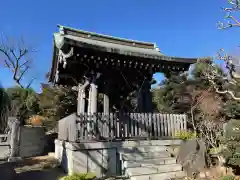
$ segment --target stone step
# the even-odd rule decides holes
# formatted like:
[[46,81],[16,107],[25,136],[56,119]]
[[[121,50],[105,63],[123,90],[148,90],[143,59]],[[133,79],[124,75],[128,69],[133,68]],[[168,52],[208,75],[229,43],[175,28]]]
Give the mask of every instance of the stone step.
[[182,178],[186,176],[185,172],[181,171],[177,171],[173,172],[161,173],[157,174],[145,175],[139,176],[135,176],[128,178],[131,180],[169,180],[173,178]]
[[147,140],[133,141],[129,140],[131,141],[124,141],[121,145],[122,148],[131,147],[148,146],[170,146],[177,145],[177,146],[181,144],[182,140]]
[[49,151],[48,156],[53,157],[55,157],[55,153],[54,152],[50,152]]
[[137,147],[127,147],[123,149],[121,149],[121,152],[124,153],[139,153],[154,152],[159,152],[166,151],[167,149],[167,147],[165,146],[139,146]]
[[176,164],[176,159],[174,158],[158,158],[156,159],[146,159],[135,161],[123,161],[123,164],[124,168],[130,168],[139,167],[143,167],[145,165],[159,165],[172,164]]
[[126,161],[136,161],[146,159],[150,159],[165,158],[171,157],[171,154],[170,153],[166,151],[161,151],[163,152],[154,152],[138,153],[127,153],[121,154],[121,160]]
[[170,172],[182,171],[182,166],[178,164],[172,164],[170,165],[146,165],[143,167],[131,168],[127,168],[125,172],[127,176],[131,177],[134,176],[150,175],[155,174]]

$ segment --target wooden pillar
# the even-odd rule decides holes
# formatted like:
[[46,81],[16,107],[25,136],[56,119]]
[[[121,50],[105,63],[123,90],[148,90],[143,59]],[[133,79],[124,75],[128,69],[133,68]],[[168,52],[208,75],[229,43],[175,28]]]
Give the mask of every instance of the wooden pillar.
[[86,97],[85,90],[84,88],[81,92],[81,100],[80,113],[84,113],[85,111],[86,101]]
[[110,102],[109,96],[110,86],[109,82],[107,82],[106,84],[105,82],[104,92],[103,107],[104,105],[103,110],[104,114],[109,114]]
[[87,109],[88,113],[91,113],[91,109],[92,99],[92,90],[91,85],[90,85],[88,93],[89,93],[88,98],[88,111]]
[[81,108],[82,104],[81,105],[82,101],[82,96],[80,86],[80,85],[79,83],[78,90],[78,97],[77,110],[77,115],[80,115],[81,111],[81,110],[82,106]]
[[144,97],[145,97],[145,103],[144,101],[145,106],[144,109],[145,107],[145,112],[152,112],[153,110],[152,99],[152,95],[149,87],[148,89],[146,89]]
[[149,80],[146,78],[143,83],[140,90],[139,89],[138,102],[138,111],[142,113],[142,112],[146,113],[148,112],[152,112],[152,99],[151,90],[150,92],[151,86]]
[[103,110],[104,114],[109,114],[109,96],[107,92],[105,95],[104,93],[104,106]]
[[[97,87],[98,88],[96,84],[96,79],[97,78],[93,77],[91,82],[90,85],[89,91],[88,104],[88,113],[90,114],[97,113],[97,100],[98,93],[97,89],[98,91]],[[92,128],[95,128],[91,126],[90,125],[88,122],[87,125],[88,132],[91,131]],[[93,120],[95,119],[95,117],[92,119],[90,115],[89,120]],[[94,125],[96,123],[94,120]]]
[[97,102],[98,92],[98,88],[94,80],[93,83],[92,81],[90,85],[91,91],[91,113],[97,113]]
[[101,74],[99,73],[94,73],[93,71],[92,76],[92,80],[90,84],[89,93],[89,100],[88,109],[88,113],[97,113],[97,103],[98,93],[98,89],[97,82],[96,82],[98,78],[99,78]]
[[86,99],[85,94],[85,90],[89,84],[89,82],[87,79],[83,85],[79,84],[78,89],[78,100],[77,109],[77,113],[78,115],[85,112],[85,106],[86,102],[85,104]]
[[144,95],[142,90],[140,88],[138,95],[137,103],[138,107],[139,108],[137,108],[139,113],[145,112],[144,111],[144,104],[143,99],[144,99],[143,95]]
[[138,89],[137,104],[138,108],[137,108],[139,113],[143,113],[144,111],[144,89],[145,79],[142,83],[142,84],[139,85],[140,89]]

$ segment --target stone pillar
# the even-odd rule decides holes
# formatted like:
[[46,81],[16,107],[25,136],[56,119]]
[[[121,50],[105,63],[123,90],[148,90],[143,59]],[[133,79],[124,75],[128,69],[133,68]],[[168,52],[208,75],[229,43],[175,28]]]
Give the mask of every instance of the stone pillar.
[[21,132],[20,127],[21,129],[20,124],[20,123],[16,118],[12,124],[10,135],[10,155],[8,161],[17,161],[15,160],[19,159],[20,147],[20,130]]

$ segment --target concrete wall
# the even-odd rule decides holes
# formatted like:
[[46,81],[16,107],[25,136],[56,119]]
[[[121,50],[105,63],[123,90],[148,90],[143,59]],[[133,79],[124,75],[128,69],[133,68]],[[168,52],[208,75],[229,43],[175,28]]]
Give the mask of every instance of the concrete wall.
[[9,136],[10,138],[9,134],[0,134],[0,162],[5,160],[9,157],[10,151],[10,143]]
[[45,132],[43,127],[39,127],[23,126],[25,127],[21,127],[20,134],[20,150],[19,155],[21,158],[26,157],[30,157],[39,155],[43,155],[45,149],[46,143],[45,136]]
[[178,140],[161,140],[139,141],[133,141],[111,142],[103,142],[81,143],[74,143],[66,142],[58,140],[55,140],[55,158],[61,162],[63,169],[70,174],[74,172],[79,172],[83,173],[90,172],[94,172],[99,177],[111,175],[121,175],[120,153],[128,153],[132,151],[136,147],[149,145],[150,146],[174,146],[178,145],[182,142]]
[[10,145],[8,144],[4,145],[3,143],[1,144],[0,142],[0,161],[3,160],[7,159],[9,157],[10,151]]

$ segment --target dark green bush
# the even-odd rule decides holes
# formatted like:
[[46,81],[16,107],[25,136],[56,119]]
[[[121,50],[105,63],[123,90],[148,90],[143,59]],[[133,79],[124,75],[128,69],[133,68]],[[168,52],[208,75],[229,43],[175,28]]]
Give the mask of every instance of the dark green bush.
[[74,173],[74,174],[67,176],[62,177],[60,180],[92,180],[96,178],[96,175],[92,173]]
[[235,176],[231,175],[225,175],[227,176],[223,176],[222,175],[221,180],[236,180]]
[[224,107],[224,111],[226,116],[228,117],[226,118],[233,119],[240,119],[240,103],[237,101],[230,101],[226,103]]
[[239,169],[240,165],[240,120],[230,120],[227,125],[226,128],[226,130],[224,136],[223,142],[225,146],[224,150],[223,151],[223,157],[224,157],[226,161],[226,165],[234,168],[235,169]]

